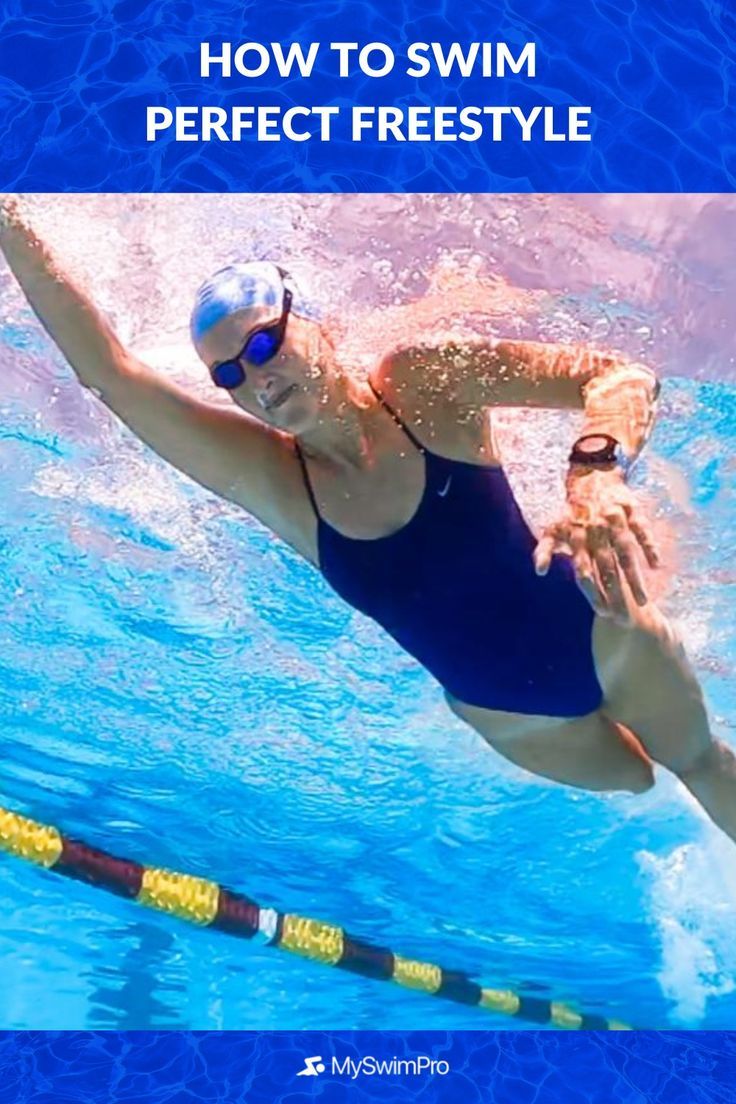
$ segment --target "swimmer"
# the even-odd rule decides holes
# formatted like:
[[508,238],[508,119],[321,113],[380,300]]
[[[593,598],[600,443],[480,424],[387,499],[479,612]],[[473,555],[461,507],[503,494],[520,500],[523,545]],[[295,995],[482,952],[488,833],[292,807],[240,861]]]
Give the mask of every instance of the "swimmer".
[[[658,559],[647,518],[625,477],[651,431],[659,385],[649,368],[620,357],[570,346],[501,340],[411,343],[396,348],[361,376],[339,361],[331,337],[292,278],[270,261],[234,264],[217,272],[198,290],[191,317],[191,340],[214,385],[229,393],[231,407],[211,406],[149,368],[124,347],[86,293],[64,272],[11,197],[0,209],[0,245],[33,310],[76,374],[133,432],[173,466],[256,517],[315,567],[346,602],[376,621],[443,686],[448,706],[497,752],[528,771],[563,784],[595,791],[645,792],[653,783],[655,763],[675,773],[721,829],[736,840],[736,757],[711,731],[700,689],[672,627],[647,595],[645,564],[655,569]],[[513,497],[489,428],[489,413],[497,405],[584,410],[584,432],[570,445],[565,507],[537,542]]]

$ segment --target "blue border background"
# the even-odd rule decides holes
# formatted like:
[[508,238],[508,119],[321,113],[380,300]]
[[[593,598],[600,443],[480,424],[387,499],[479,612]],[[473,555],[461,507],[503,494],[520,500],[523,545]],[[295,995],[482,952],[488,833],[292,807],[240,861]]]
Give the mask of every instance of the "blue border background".
[[[346,1098],[395,1102],[411,1099],[452,1104],[637,1104],[731,1104],[736,1077],[736,1033],[678,1033],[575,1034],[526,1032],[405,1033],[349,1032],[322,1033],[170,1032],[96,1032],[0,1033],[0,1077],[4,1098],[16,1104],[61,1104],[67,1100],[87,1104],[119,1104],[211,1102],[215,1104],[258,1104],[284,1101],[293,1104],[317,1098],[323,1104],[341,1104]],[[297,1077],[306,1056],[321,1055],[325,1060],[334,1053],[341,1057],[373,1054],[387,1059],[422,1054],[449,1061],[451,1071],[445,1076],[365,1076],[352,1082],[348,1076],[332,1076],[328,1070],[319,1077]]]
[[[0,189],[11,191],[732,191],[736,180],[736,6],[728,0],[396,0],[257,0],[152,0],[4,0],[0,40]],[[336,140],[329,143],[176,143],[166,137],[151,145],[145,142],[146,105],[392,103],[592,105],[594,139],[589,143],[504,142],[385,144]],[[400,55],[410,41],[537,43],[538,77],[411,80],[397,70],[384,79],[337,79],[329,41],[385,41]],[[200,41],[322,42],[321,62],[310,79],[203,79],[198,75]]]
[[[304,0],[206,0],[5,0],[0,17],[0,189],[7,191],[732,191],[736,182],[736,8],[730,0],[504,0],[391,0]],[[54,1104],[64,1101],[182,1101],[343,1101],[347,1091],[367,1099],[562,1104],[615,1101],[619,1104],[730,1102],[736,1082],[736,1034],[657,1032],[601,1035],[524,1032],[424,1033],[335,1033],[0,1032],[0,1084],[8,1101]],[[404,145],[334,143],[145,144],[145,105],[253,103],[289,105],[336,103],[591,104],[594,118],[592,143],[554,145],[520,141]],[[536,41],[540,71],[536,79],[412,81],[398,74],[380,81],[336,81],[332,67],[323,63],[309,81],[200,80],[198,43],[222,41],[385,41],[400,55],[407,41]],[[406,1056],[424,1053],[450,1061],[451,1073],[443,1078],[363,1078],[346,1089],[346,1078],[296,1078],[306,1055]]]

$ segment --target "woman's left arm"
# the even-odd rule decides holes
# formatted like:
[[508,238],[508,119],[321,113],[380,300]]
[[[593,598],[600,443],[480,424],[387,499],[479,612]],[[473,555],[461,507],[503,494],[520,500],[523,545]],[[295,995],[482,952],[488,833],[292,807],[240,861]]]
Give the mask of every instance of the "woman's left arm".
[[490,379],[484,381],[482,372],[479,383],[495,400],[494,405],[543,406],[550,408],[583,408],[585,413],[584,435],[604,434],[614,437],[620,444],[628,462],[632,463],[646,443],[654,422],[659,384],[653,369],[620,355],[566,345],[546,345],[541,343],[501,341],[495,344]]
[[473,408],[498,406],[585,410],[585,434],[604,433],[617,438],[629,460],[633,460],[644,445],[652,428],[659,385],[652,368],[619,355],[578,346],[525,341],[488,340],[484,341],[450,341],[439,346],[419,345],[401,349],[388,357],[382,368],[382,375],[390,376],[394,390],[425,394],[452,407]]
[[604,435],[616,439],[620,461],[602,466],[570,463],[566,480],[567,504],[560,519],[547,527],[534,553],[537,572],[544,575],[555,552],[570,556],[579,582],[598,612],[625,619],[629,616],[623,579],[637,605],[648,602],[641,569],[641,555],[651,568],[659,563],[649,524],[635,494],[626,484],[626,472],[645,445],[653,425],[660,384],[651,368],[622,356],[576,346],[501,340],[470,342],[450,342],[439,347],[405,349],[390,359],[387,373],[396,392],[423,393],[435,408],[443,406],[449,417],[454,409],[502,406],[584,410],[585,420],[581,436]]

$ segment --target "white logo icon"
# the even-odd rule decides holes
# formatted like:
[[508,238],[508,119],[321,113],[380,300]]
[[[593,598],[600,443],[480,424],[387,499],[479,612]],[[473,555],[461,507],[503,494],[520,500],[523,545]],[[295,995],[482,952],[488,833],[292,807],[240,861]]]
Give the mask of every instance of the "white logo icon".
[[446,483],[442,490],[438,490],[437,494],[441,497],[445,497],[449,490],[451,484],[452,478],[452,474],[448,478]]
[[317,1076],[325,1071],[325,1066],[320,1055],[305,1058],[305,1065],[303,1069],[298,1072],[297,1076]]

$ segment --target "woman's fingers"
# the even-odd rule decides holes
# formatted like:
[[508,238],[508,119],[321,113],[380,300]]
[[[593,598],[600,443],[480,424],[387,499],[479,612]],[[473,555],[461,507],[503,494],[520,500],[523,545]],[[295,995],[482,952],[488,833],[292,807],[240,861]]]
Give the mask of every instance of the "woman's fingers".
[[534,564],[536,573],[541,576],[546,574],[550,566],[551,560],[560,539],[560,534],[563,528],[559,526],[552,526],[545,530],[534,551]]
[[597,516],[590,510],[586,515],[575,511],[568,517],[546,528],[534,552],[534,565],[538,576],[548,572],[553,556],[562,553],[572,558],[577,582],[598,613],[628,620],[631,599],[640,607],[648,602],[641,559],[642,552],[648,565],[653,568],[659,565],[659,559],[650,528],[630,503],[614,500],[608,502]]
[[624,591],[623,579],[619,571],[615,556],[611,555],[609,560],[606,556],[603,563],[597,560],[595,566],[595,571],[605,603],[605,614],[616,620],[628,621],[629,613]]
[[606,518],[608,525],[608,539],[613,550],[618,568],[627,583],[636,604],[641,605],[646,604],[647,598],[640,569],[639,550],[630,529],[630,514],[621,507],[611,507],[607,513]]
[[632,536],[627,531],[615,533],[613,540],[613,546],[618,564],[634,599],[637,605],[644,606],[648,600],[642,576],[639,560],[640,555],[638,547]]
[[658,567],[660,563],[659,556],[651,530],[647,523],[643,522],[638,515],[633,515],[629,517],[628,524],[629,528],[643,551],[649,567],[653,569]]
[[17,222],[20,218],[20,202],[16,195],[4,196],[0,204],[0,223],[3,225],[9,225],[14,222]]
[[589,529],[589,553],[595,569],[595,574],[599,583],[600,593],[606,605],[607,612],[614,616],[626,616],[627,609],[622,582],[614,549],[609,542],[609,533],[606,527],[599,526]]
[[597,581],[592,577],[577,575],[577,583],[595,612],[601,616],[607,616],[607,608],[601,595]]
[[626,610],[621,581],[614,553],[608,541],[609,534],[605,526],[592,527],[565,522],[548,527],[544,532],[534,552],[535,569],[538,575],[544,575],[548,571],[553,555],[562,553],[571,557],[577,582],[595,610],[603,616],[618,615]]
[[597,595],[597,584],[594,571],[593,563],[590,556],[587,543],[587,529],[582,525],[576,525],[570,528],[569,542],[572,554],[574,568],[577,580],[589,598],[594,591]]
[[584,545],[574,548],[573,561],[577,583],[596,612],[603,616],[607,615],[607,606],[596,575],[593,563],[588,553],[587,549]]

